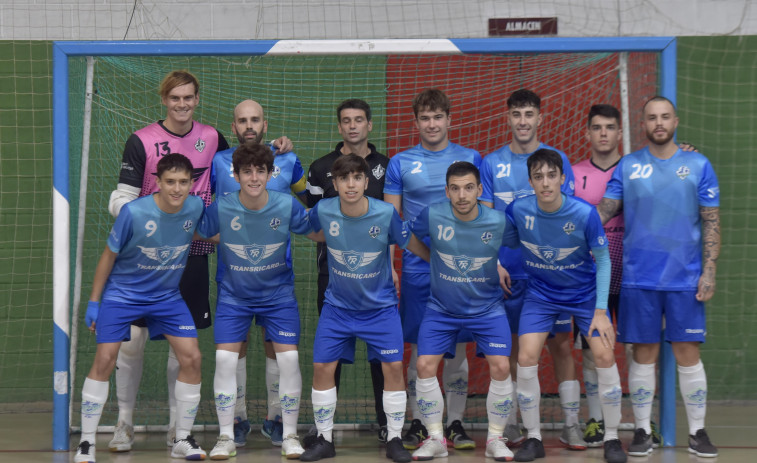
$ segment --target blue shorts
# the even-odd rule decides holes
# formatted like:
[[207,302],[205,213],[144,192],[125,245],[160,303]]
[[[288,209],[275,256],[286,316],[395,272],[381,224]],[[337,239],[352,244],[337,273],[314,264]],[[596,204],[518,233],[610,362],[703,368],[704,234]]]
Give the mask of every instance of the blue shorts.
[[216,320],[214,326],[214,339],[216,344],[242,342],[246,340],[251,323],[255,318],[256,324],[265,327],[265,340],[283,344],[295,345],[299,343],[300,331],[300,321],[298,308],[296,300],[290,299],[278,305],[261,307],[237,306],[222,303],[218,303],[216,309]]
[[[586,337],[596,309],[596,300],[592,299],[588,301],[576,304],[547,302],[534,297],[528,293],[525,298],[524,305],[521,315],[519,334],[552,332],[557,327],[559,332],[571,331],[572,327],[568,325],[557,325],[557,321],[572,316],[583,335]],[[593,336],[599,335],[595,330]],[[562,328],[566,326],[568,329]]]
[[665,340],[669,342],[704,342],[706,333],[705,306],[703,302],[695,300],[696,290],[680,291],[662,291],[622,287],[618,319],[619,341],[626,343],[659,343],[661,338],[662,318],[665,317]]
[[367,344],[368,361],[387,363],[403,361],[404,347],[399,312],[395,306],[372,310],[354,310],[342,309],[325,302],[317,325],[313,350],[313,363],[330,363],[336,361],[343,363],[354,363],[354,356],[356,344],[356,337],[361,339]]
[[144,318],[152,340],[165,339],[164,335],[180,337],[197,337],[197,333],[192,316],[185,302],[181,299],[177,300],[150,304],[129,304],[112,300],[103,300],[100,307],[96,328],[97,343],[109,343],[126,341],[130,340],[130,328],[133,321]]
[[[524,305],[528,284],[528,280],[512,280],[511,290],[512,294],[505,299],[505,308],[512,333],[517,335],[519,333],[521,312]],[[561,313],[556,320],[554,325],[551,330],[549,337],[554,337],[555,333],[568,332],[572,330],[571,318],[570,314],[565,313]]]
[[[400,304],[400,315],[402,323],[404,342],[414,344],[418,344],[418,332],[425,313],[427,304],[430,294],[430,276],[426,273],[407,273],[403,272],[401,279]],[[459,332],[456,342],[463,343],[472,342],[473,338],[471,334],[466,328]]]
[[469,331],[476,343],[476,356],[496,355],[509,356],[511,351],[511,340],[509,324],[506,316],[498,315],[482,318],[459,318],[431,309],[427,309],[419,333],[418,355],[435,355],[444,354],[444,358],[454,358],[459,332],[463,329]]

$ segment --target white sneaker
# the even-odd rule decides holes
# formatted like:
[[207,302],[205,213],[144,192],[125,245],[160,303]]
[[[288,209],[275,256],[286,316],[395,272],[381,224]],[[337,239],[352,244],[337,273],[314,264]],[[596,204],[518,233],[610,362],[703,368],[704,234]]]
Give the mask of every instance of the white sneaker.
[[288,434],[282,443],[281,455],[286,457],[288,459],[298,459],[304,452],[304,450],[300,443],[298,436],[294,434]]
[[413,460],[421,460],[419,461],[431,460],[436,457],[446,457],[448,456],[446,439],[437,440],[430,437],[422,442],[420,447],[412,453]]
[[583,438],[583,434],[576,423],[573,425],[564,427],[560,438],[560,442],[567,446],[570,450],[585,450],[587,447],[587,445]]
[[176,441],[172,448],[171,455],[172,458],[183,458],[187,460],[204,460],[206,456],[206,452],[195,442],[194,437],[190,435],[183,439]]
[[220,435],[214,447],[210,453],[210,460],[226,460],[232,457],[236,456],[236,446],[234,442],[231,438],[226,435]]
[[166,437],[166,445],[169,447],[173,447],[176,441],[175,439],[176,435],[176,428],[174,427],[170,427],[167,432]]
[[127,452],[131,450],[134,439],[134,431],[132,426],[121,421],[119,421],[116,426],[113,439],[108,444],[110,452]]
[[75,463],[93,463],[96,461],[95,456],[95,446],[88,441],[83,441],[78,445],[76,454],[74,460]]
[[498,436],[487,441],[485,457],[492,458],[496,461],[512,461],[514,457],[513,452],[507,447],[505,438]]

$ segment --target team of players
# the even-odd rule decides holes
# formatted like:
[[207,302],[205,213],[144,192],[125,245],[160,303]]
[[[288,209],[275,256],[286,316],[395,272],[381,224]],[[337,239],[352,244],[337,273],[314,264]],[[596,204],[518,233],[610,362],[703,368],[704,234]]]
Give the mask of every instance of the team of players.
[[[711,166],[704,156],[679,150],[672,140],[677,123],[673,104],[656,96],[644,106],[644,122],[650,146],[621,160],[618,154],[619,118],[615,108],[597,104],[589,114],[589,136],[596,173],[614,172],[598,209],[571,195],[576,187],[605,188],[583,165],[581,178],[574,177],[565,155],[538,142],[537,130],[542,118],[538,95],[523,89],[508,98],[508,119],[514,136],[512,143],[486,157],[448,141],[450,110],[448,97],[434,88],[420,93],[412,103],[421,143],[387,161],[367,140],[371,127],[370,107],[359,100],[349,100],[336,111],[343,144],[310,167],[307,197],[309,212],[285,190],[302,193],[303,170],[285,137],[269,147],[261,143],[267,127],[261,106],[251,101],[239,103],[232,128],[241,146],[222,155],[227,145],[220,133],[191,119],[199,99],[199,84],[189,72],[172,72],[160,87],[167,118],[135,133],[127,143],[121,177],[109,209],[117,218],[97,270],[86,321],[97,333],[98,351],[82,392],[82,438],[75,461],[94,461],[94,434],[107,393],[108,378],[115,366],[132,373],[118,389],[119,420],[110,450],[128,451],[133,441],[132,414],[142,358],[124,346],[147,336],[128,324],[143,315],[151,337],[169,339],[169,389],[175,394],[168,440],[173,456],[199,461],[207,456],[189,433],[199,401],[200,359],[195,330],[207,316],[207,248],[200,240],[191,245],[204,260],[191,275],[190,244],[193,236],[219,245],[219,262],[214,393],[221,432],[210,459],[232,458],[250,428],[244,403],[246,338],[252,319],[265,330],[269,408],[264,430],[287,458],[314,461],[335,455],[331,432],[337,399],[338,363],[352,361],[355,336],[367,341],[372,372],[381,439],[387,442],[387,457],[395,461],[426,460],[447,455],[447,440],[458,450],[476,446],[461,427],[468,382],[464,343],[474,340],[490,367],[486,456],[499,461],[528,461],[545,456],[539,431],[538,355],[552,331],[566,427],[561,440],[571,448],[586,448],[578,431],[578,387],[574,370],[559,360],[571,315],[587,343],[596,380],[587,382],[592,420],[601,422],[606,460],[614,463],[627,460],[616,434],[620,416],[620,381],[614,358],[615,331],[607,314],[611,275],[608,239],[601,224],[624,210],[627,221],[619,325],[621,341],[635,344],[629,379],[637,429],[628,453],[647,455],[652,447],[650,420],[661,318],[667,316],[667,340],[673,343],[690,427],[690,451],[700,456],[718,455],[704,430],[706,379],[698,351],[704,339],[704,302],[712,297],[719,245],[718,186]],[[290,231],[321,242],[319,254],[327,255],[327,276],[319,281],[319,322],[314,351],[313,405],[317,432],[301,446],[296,430],[302,385],[298,359],[299,321],[289,247]],[[408,379],[413,421],[405,438],[400,437],[406,406],[402,368],[403,341],[414,344]],[[405,248],[399,314],[397,310],[396,274],[392,266],[393,244]],[[444,404],[435,372],[443,356],[455,358],[445,366],[448,423],[442,426]],[[385,179],[382,203],[365,195]],[[528,434],[525,443],[515,420],[517,402]],[[213,191],[218,199],[203,212],[201,201],[188,197],[190,189],[208,205]],[[522,444],[515,456],[507,445]],[[189,320],[184,298],[196,320]]]

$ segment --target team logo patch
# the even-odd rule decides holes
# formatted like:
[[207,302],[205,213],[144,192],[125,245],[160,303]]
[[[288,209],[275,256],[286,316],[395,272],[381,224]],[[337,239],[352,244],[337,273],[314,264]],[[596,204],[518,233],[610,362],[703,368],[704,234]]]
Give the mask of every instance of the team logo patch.
[[428,401],[424,399],[419,399],[418,402],[418,406],[421,413],[425,414],[432,408],[436,406],[437,402],[438,401]]
[[598,384],[593,382],[584,380],[584,384],[586,391],[587,394],[596,394],[598,391]]
[[574,230],[575,232],[575,225],[571,222],[569,221],[563,226],[563,230],[566,234],[570,235]]
[[299,407],[299,397],[292,397],[285,394],[281,399],[281,406],[282,410],[288,410],[286,411],[297,410]]
[[354,251],[341,251],[330,248],[328,248],[330,253],[339,264],[346,266],[349,270],[354,271],[360,267],[368,265],[376,259],[382,252],[370,252],[362,253]]
[[189,232],[192,229],[193,225],[193,221],[191,220],[186,220],[183,225],[182,227],[185,232]]
[[467,393],[468,385],[468,381],[466,381],[461,378],[457,378],[455,381],[451,382],[445,384],[448,391],[454,392],[458,394],[463,393]]
[[597,239],[599,245],[602,246],[605,244],[605,238],[600,236],[599,238],[598,236],[598,241]]
[[347,251],[342,254],[344,261],[345,265],[352,271],[354,271],[361,266],[362,261],[363,257],[362,253],[357,252],[353,251]]
[[532,397],[523,395],[523,394],[518,393],[517,395],[518,399],[518,402],[521,408],[528,408],[532,405],[534,400]]
[[206,145],[206,142],[200,138],[196,141],[196,142],[194,146],[197,151],[201,153],[204,149]]
[[488,244],[491,240],[493,236],[493,234],[492,233],[487,231],[488,232],[484,232],[481,237],[481,241],[485,244]]
[[378,226],[375,225],[370,227],[369,232],[368,232],[371,237],[372,238],[376,238],[381,232],[381,228]]
[[372,173],[374,177],[378,180],[380,179],[384,176],[385,172],[385,168],[379,164],[372,169]]
[[93,402],[89,401],[82,401],[81,408],[82,412],[86,415],[91,415],[96,413],[102,408],[103,404]]
[[334,407],[321,407],[314,410],[314,417],[316,421],[320,422],[324,422],[329,416],[333,415],[334,411]]
[[622,391],[620,387],[614,387],[609,391],[604,394],[604,397],[614,402],[619,402],[621,399],[622,395]]
[[692,403],[700,405],[706,403],[707,395],[707,391],[702,389],[698,389],[691,393],[686,395],[687,399]]
[[279,166],[275,165],[274,165],[272,173],[272,178],[276,178],[281,174],[281,170]]
[[226,243],[226,246],[237,256],[241,258],[246,259],[253,264],[256,264],[263,259],[269,257],[285,243],[280,243],[265,245],[259,245],[255,244],[251,245],[239,245]]
[[522,244],[533,253],[533,254],[549,264],[565,259],[567,257],[580,247],[566,248],[554,248],[550,246],[540,246],[523,241]]
[[236,402],[236,398],[234,394],[227,394],[219,393],[215,395],[215,402],[216,406],[222,408],[228,408],[231,404]]
[[571,190],[574,190],[575,188],[574,181],[571,180],[569,183],[569,186]]
[[469,272],[480,269],[483,265],[491,259],[491,257],[481,258],[472,258],[464,255],[458,256],[454,256],[437,251],[437,252],[441,259],[449,268],[457,271],[464,276]]
[[156,248],[150,248],[139,246],[144,255],[151,259],[164,264],[181,256],[183,252],[187,250],[189,244],[174,247],[172,246],[163,246]]
[[642,404],[649,403],[651,400],[653,395],[652,391],[645,387],[641,387],[637,390],[631,392],[631,400],[633,404]]
[[494,408],[495,412],[501,416],[509,415],[512,411],[514,405],[512,400],[508,399],[501,399],[503,400],[498,400],[493,403]]
[[401,412],[396,412],[386,413],[390,419],[394,422],[404,422],[405,412],[403,411]]
[[681,166],[677,169],[676,174],[681,180],[685,179],[690,173],[690,169],[687,166],[683,165],[685,166]]
[[275,217],[270,221],[269,225],[273,230],[277,230],[280,225],[281,225],[281,221],[280,219]]

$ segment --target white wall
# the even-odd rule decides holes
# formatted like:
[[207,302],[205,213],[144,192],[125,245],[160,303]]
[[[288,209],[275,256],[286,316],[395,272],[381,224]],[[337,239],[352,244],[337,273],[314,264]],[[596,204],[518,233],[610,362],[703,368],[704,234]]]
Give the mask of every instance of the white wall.
[[443,0],[404,1],[400,0],[257,0],[159,0],[0,0],[0,40],[21,39],[71,40],[230,39],[308,39],[484,37],[488,34],[487,19],[494,17],[558,17],[559,36],[757,35],[757,13],[754,0],[535,0],[531,1]]

